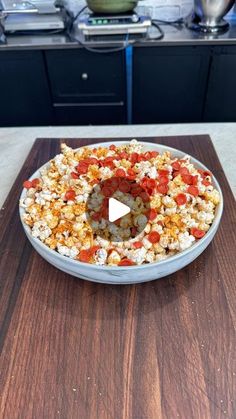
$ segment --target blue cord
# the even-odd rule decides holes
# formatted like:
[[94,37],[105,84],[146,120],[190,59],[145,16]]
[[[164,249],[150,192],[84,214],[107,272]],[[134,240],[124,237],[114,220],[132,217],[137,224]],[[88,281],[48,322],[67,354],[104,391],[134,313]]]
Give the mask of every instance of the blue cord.
[[125,52],[126,64],[126,82],[127,102],[127,122],[128,124],[132,124],[132,97],[133,67],[133,48],[131,45],[126,48]]

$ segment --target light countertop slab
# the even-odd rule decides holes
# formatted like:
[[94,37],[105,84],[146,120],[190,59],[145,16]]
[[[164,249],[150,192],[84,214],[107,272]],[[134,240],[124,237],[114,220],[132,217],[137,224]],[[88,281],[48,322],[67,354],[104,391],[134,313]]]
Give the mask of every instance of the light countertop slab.
[[117,137],[130,137],[132,138],[146,136],[190,135],[205,134],[210,135],[228,180],[235,196],[236,196],[236,123],[204,123],[202,124],[183,124],[161,125],[136,125],[114,126],[98,126],[74,127],[70,126],[62,127],[32,127],[10,128],[0,128],[0,180],[0,206],[2,206],[18,173],[20,170],[32,146],[35,139],[39,137],[57,137],[64,138],[81,137],[88,138],[92,137],[96,138]]

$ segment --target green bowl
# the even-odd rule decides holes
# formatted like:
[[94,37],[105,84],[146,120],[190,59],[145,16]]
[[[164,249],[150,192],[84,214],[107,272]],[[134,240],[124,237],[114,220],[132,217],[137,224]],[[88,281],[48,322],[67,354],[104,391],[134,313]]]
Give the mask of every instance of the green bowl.
[[95,13],[111,13],[109,14],[118,13],[123,13],[132,11],[137,5],[138,1],[138,0],[87,0],[88,7]]

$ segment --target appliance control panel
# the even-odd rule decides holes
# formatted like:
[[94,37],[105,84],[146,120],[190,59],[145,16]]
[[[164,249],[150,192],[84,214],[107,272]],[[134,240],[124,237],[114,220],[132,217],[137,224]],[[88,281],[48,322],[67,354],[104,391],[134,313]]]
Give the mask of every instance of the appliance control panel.
[[87,23],[89,25],[95,26],[98,25],[116,25],[118,24],[123,25],[137,23],[140,21],[140,17],[136,14],[132,14],[134,15],[120,16],[112,16],[100,17],[92,16],[88,18]]
[[148,29],[151,25],[151,18],[148,16],[140,16],[136,14],[129,15],[105,16],[90,15],[86,15],[81,17],[78,22],[78,29],[82,31],[84,35],[108,35],[136,33],[146,33]]

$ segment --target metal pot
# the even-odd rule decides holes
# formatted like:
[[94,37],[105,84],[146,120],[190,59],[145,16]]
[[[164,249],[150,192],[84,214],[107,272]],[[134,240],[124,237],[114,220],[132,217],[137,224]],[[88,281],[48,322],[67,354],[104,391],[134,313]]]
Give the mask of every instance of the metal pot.
[[201,24],[207,27],[211,28],[217,27],[220,23],[222,19],[228,12],[232,7],[235,2],[235,0],[195,0],[194,5],[194,10],[197,16],[200,18]]
[[89,8],[95,13],[123,13],[132,11],[137,5],[138,4],[138,0],[86,0]]

